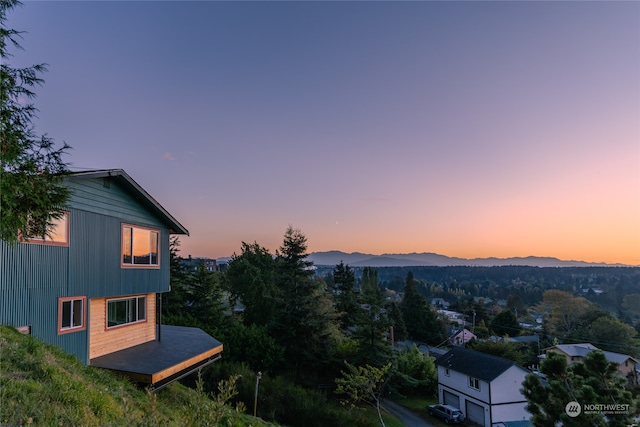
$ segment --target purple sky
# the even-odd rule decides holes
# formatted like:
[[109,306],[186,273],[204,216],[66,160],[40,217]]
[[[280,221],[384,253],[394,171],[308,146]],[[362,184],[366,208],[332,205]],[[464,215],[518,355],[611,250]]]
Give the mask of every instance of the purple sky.
[[276,250],[288,225],[303,229],[311,251],[336,250],[376,253],[431,252],[463,257],[549,255],[565,259],[640,264],[640,2],[136,2],[27,2],[9,14],[8,27],[25,31],[22,51],[15,51],[11,66],[49,63],[45,86],[37,90],[38,130],[74,147],[67,159],[74,170],[123,168],[189,230],[192,236],[183,238],[181,255],[219,257],[238,252],[242,240]]

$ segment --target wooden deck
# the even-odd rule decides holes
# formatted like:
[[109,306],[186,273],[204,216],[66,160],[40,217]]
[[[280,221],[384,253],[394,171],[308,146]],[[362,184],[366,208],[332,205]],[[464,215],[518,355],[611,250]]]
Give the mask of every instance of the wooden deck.
[[165,325],[161,325],[161,341],[151,341],[95,358],[90,360],[90,365],[119,372],[138,382],[146,384],[153,390],[157,390],[193,372],[199,368],[220,359],[224,345],[199,328]]

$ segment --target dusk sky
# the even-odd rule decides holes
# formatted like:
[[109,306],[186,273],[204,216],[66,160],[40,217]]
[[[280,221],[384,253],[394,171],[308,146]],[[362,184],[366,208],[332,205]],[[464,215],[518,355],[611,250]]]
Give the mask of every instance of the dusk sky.
[[223,257],[240,252],[241,242],[257,243],[275,252],[288,225],[301,229],[308,239],[309,251],[341,250],[346,252],[387,253],[431,252],[464,258],[538,255],[596,262],[640,264],[640,2],[338,2],[168,2],[28,1],[8,14],[8,28],[25,31],[21,51],[13,51],[12,67],[47,62],[49,71],[34,103],[40,109],[37,130],[74,147],[65,159],[73,170],[122,168],[190,231],[190,237],[181,237],[181,256]]

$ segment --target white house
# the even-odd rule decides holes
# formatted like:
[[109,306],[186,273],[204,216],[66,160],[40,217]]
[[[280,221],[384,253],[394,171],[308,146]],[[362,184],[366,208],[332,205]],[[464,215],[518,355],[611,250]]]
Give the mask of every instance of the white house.
[[525,408],[527,402],[521,391],[522,383],[529,372],[511,360],[479,352],[461,347],[455,347],[435,361],[438,371],[438,397],[440,403],[452,405],[462,410],[467,420],[486,427],[491,427],[500,423],[530,420],[530,415]]

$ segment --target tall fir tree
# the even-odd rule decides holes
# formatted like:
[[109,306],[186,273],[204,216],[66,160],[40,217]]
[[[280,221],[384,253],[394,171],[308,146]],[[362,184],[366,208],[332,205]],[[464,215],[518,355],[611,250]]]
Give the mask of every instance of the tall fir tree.
[[360,364],[370,364],[376,366],[381,366],[388,362],[391,351],[391,344],[387,337],[391,325],[385,307],[385,299],[384,294],[379,285],[377,269],[369,267],[364,267],[362,275],[359,300],[360,304],[356,324],[355,336],[359,343],[360,347],[359,358],[360,356]]
[[278,284],[281,289],[281,301],[274,324],[273,334],[285,349],[285,359],[299,379],[310,379],[320,371],[331,359],[338,332],[338,318],[331,294],[322,280],[313,279],[312,262],[307,261],[307,240],[301,230],[290,227],[285,232],[283,243],[276,255]]
[[358,308],[358,305],[355,292],[355,275],[352,269],[347,265],[342,262],[335,267],[333,274],[333,281],[336,294],[335,296],[336,308],[340,318],[340,323],[342,328],[346,328],[354,325]]
[[428,304],[426,300],[418,291],[417,286],[418,282],[414,279],[413,274],[409,272],[405,281],[404,294],[400,307],[402,312],[409,338],[418,341],[425,342],[431,344],[440,344],[445,338],[444,324],[439,320],[435,311]]
[[21,3],[16,0],[0,0],[0,193],[0,239],[11,244],[16,243],[19,238],[39,237],[49,233],[55,221],[64,215],[61,211],[69,196],[69,189],[64,185],[63,178],[68,172],[67,164],[61,159],[70,147],[66,143],[57,149],[53,140],[46,135],[37,136],[33,123],[37,110],[32,102],[27,102],[35,97],[34,87],[44,84],[40,75],[47,70],[46,64],[39,64],[24,68],[13,68],[8,63],[10,56],[8,45],[20,50],[19,40],[21,32],[6,28],[7,13]]

